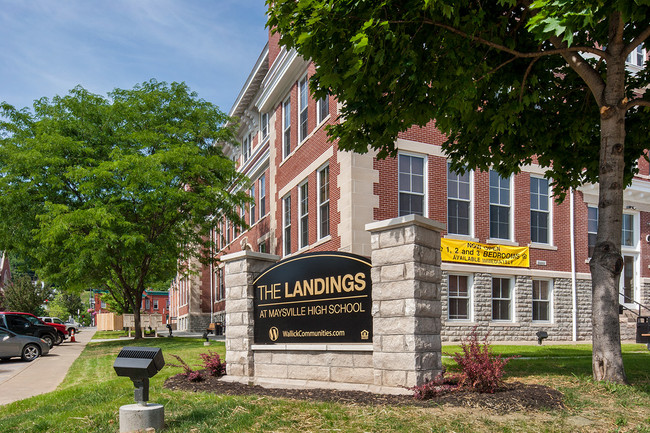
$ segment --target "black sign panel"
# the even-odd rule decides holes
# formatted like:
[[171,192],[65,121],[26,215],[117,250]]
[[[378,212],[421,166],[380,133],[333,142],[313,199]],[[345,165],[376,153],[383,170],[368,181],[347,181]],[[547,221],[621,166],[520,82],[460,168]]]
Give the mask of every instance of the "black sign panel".
[[318,252],[304,254],[283,260],[261,273],[254,283],[255,294],[254,303],[254,341],[258,344],[293,343],[367,343],[372,341],[372,333],[371,264],[369,259],[353,254],[337,252]]

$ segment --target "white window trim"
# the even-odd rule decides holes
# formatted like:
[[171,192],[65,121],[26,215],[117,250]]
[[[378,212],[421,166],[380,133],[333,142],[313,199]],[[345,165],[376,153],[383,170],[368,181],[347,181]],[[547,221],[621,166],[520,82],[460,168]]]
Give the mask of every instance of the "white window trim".
[[[549,310],[548,314],[549,318],[548,320],[534,320],[532,316],[532,310],[531,311],[531,319],[532,323],[537,324],[550,324],[554,323],[554,293],[555,291],[554,282],[552,279],[540,278],[532,278],[531,282],[532,281],[546,281],[548,284],[549,293],[548,291],[548,306]],[[532,305],[535,300],[532,296],[531,292],[531,309],[532,309]],[[531,285],[531,290],[532,292],[532,283]]]
[[[270,113],[268,112],[260,112],[259,115],[259,120],[260,124],[259,135],[260,136],[259,143],[264,143],[269,140],[270,136]],[[264,135],[263,130],[263,126],[266,124],[266,135]],[[264,116],[266,116],[266,122],[264,120]]]
[[[494,323],[515,323],[516,319],[515,315],[516,311],[515,305],[516,299],[516,285],[516,280],[513,276],[501,275],[492,275],[492,279],[490,281],[490,321]],[[494,278],[502,279],[506,279],[510,281],[510,316],[511,316],[509,320],[501,319],[494,319],[493,302],[494,298],[492,295],[492,286]],[[505,298],[495,298],[498,299],[507,299]]]
[[[309,122],[309,99],[310,95],[309,88],[309,81],[306,73],[302,78],[298,80],[298,104],[297,120],[298,146],[304,142],[310,137]],[[301,117],[302,117],[303,108],[307,109],[307,123],[305,135],[304,137],[301,137],[302,125]],[[302,107],[302,96],[303,96],[301,83],[305,82],[306,94],[306,107]]]
[[[398,160],[398,174],[397,172],[398,178],[398,215],[399,213],[399,194],[402,192],[399,188],[399,156],[404,155],[423,159],[423,194],[422,192],[423,200],[423,216],[429,217],[428,194],[428,155],[414,152],[403,151],[399,151],[397,156]],[[416,195],[418,193],[405,192],[407,193]]]
[[258,219],[257,219],[256,196],[256,192],[255,183],[254,181],[249,190],[251,194],[252,201],[249,206],[249,210],[250,226],[252,226],[257,223]]
[[623,245],[621,242],[621,251],[626,252],[631,254],[640,252],[640,212],[632,212],[623,210],[623,215],[631,215],[633,218],[633,235],[633,245],[631,246]]
[[[309,189],[308,180],[305,180],[298,185],[298,207],[297,211],[298,217],[298,246],[299,250],[301,250],[309,247]],[[302,214],[303,186],[307,186],[307,212],[304,214]],[[303,217],[307,216],[307,241],[303,246],[302,242],[303,222]]]
[[[282,247],[283,255],[286,256],[291,254],[291,236],[289,236],[289,244],[287,249],[286,235],[286,231],[288,228],[291,233],[291,195],[289,194],[282,198]],[[289,212],[289,220],[287,221],[287,200],[288,198]]]
[[[514,242],[514,210],[515,206],[514,199],[514,176],[510,174],[509,179],[509,223],[508,238],[488,238],[487,243],[499,243],[502,241],[510,242]],[[488,180],[488,206],[491,206],[492,204],[489,199],[489,178]],[[489,207],[488,210],[488,219],[489,217]],[[491,168],[490,171],[494,171]],[[488,175],[489,177],[489,170]]]
[[[286,160],[291,154],[292,152],[290,140],[291,128],[291,96],[289,95],[282,103],[282,141],[281,139],[282,147],[282,161]],[[286,141],[286,130],[289,129],[289,151],[287,154],[286,149],[287,144]],[[287,119],[286,114],[286,107],[287,102],[289,105],[288,129],[286,125]]]
[[326,169],[329,169],[329,162],[318,168],[316,172],[317,176],[317,190],[316,197],[317,207],[316,211],[317,233],[318,241],[326,237],[331,235],[332,228],[331,225],[331,219],[329,219],[329,233],[325,234],[322,233],[321,207],[327,203],[330,204],[329,213],[331,213],[331,170],[328,174],[328,189],[329,193],[326,201],[321,202],[320,189],[321,191],[321,172]]
[[[469,234],[467,235],[452,233],[447,233],[447,237],[454,237],[460,239],[470,239],[474,240],[474,207],[475,203],[474,170],[469,170],[469,185],[470,189],[469,196]],[[449,196],[447,195],[447,200],[449,200]],[[448,164],[447,166],[447,174],[448,172]],[[448,188],[446,193],[448,194]]]
[[[324,98],[318,99],[316,102],[316,115],[317,125],[316,130],[317,128],[328,120],[330,116],[329,109],[329,98],[330,98],[329,94]],[[327,99],[328,103],[328,111],[327,115],[322,118],[323,119],[320,118],[322,101]]]
[[[259,207],[258,205],[259,211],[259,217],[258,221],[262,219],[266,214],[268,212],[266,200],[266,186],[265,182],[266,180],[266,176],[267,175],[263,174],[259,177],[257,182],[259,186]],[[264,206],[263,210],[261,204],[263,198],[265,201]]]
[[[548,179],[548,239],[548,243],[533,242],[531,238],[531,245],[536,246],[554,246],[554,233],[553,226],[554,228],[553,219],[553,197],[551,183],[552,179]],[[542,176],[538,176],[531,174],[530,178],[546,179]],[[532,211],[532,207],[530,210]]]
[[[446,320],[450,322],[459,323],[469,323],[473,322],[474,318],[474,281],[473,274],[460,273],[452,272],[447,273],[447,315]],[[450,276],[463,276],[467,277],[468,293],[468,319],[453,319],[449,318],[449,302],[450,298],[449,279]]]

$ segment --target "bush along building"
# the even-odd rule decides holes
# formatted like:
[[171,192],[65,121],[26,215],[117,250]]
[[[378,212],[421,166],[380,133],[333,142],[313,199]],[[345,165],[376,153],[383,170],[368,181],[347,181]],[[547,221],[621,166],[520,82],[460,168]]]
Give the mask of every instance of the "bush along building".
[[[239,146],[224,148],[250,180],[249,193],[254,202],[241,211],[250,227],[245,230],[225,223],[216,238],[221,255],[245,249],[286,258],[306,252],[339,251],[370,257],[372,236],[365,229],[366,224],[415,213],[445,224],[441,244],[443,278],[441,288],[443,341],[457,341],[467,336],[474,326],[490,333],[490,339],[535,341],[537,332],[546,331],[549,340],[587,340],[591,338],[591,286],[588,260],[595,242],[598,217],[598,184],[568,192],[564,201],[557,203],[542,168],[534,164],[520,167],[522,172],[504,179],[494,171],[459,174],[451,172],[441,144],[445,139],[433,124],[403,132],[397,140],[398,156],[379,160],[372,153],[360,154],[339,151],[336,144],[328,141],[325,127],[338,121],[337,100],[333,97],[316,100],[310,95],[308,82],[315,69],[313,63],[278,45],[278,35],[270,35],[269,41],[256,62],[229,115],[239,118]],[[647,160],[639,160],[639,173],[625,192],[622,238],[624,266],[620,281],[621,331],[622,339],[635,339],[637,315],[650,316],[650,281],[650,170]],[[204,267],[198,276],[177,279],[170,294],[173,316],[178,317],[179,329],[204,329],[208,321],[222,321],[225,297],[223,267]]]

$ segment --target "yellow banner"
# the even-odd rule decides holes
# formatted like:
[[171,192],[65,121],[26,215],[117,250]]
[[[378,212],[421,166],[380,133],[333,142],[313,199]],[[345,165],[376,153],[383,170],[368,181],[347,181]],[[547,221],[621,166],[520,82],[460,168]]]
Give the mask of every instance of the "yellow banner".
[[441,239],[441,257],[442,261],[466,263],[497,266],[529,267],[529,247],[517,247],[502,245],[496,245],[484,244],[459,240],[445,239]]

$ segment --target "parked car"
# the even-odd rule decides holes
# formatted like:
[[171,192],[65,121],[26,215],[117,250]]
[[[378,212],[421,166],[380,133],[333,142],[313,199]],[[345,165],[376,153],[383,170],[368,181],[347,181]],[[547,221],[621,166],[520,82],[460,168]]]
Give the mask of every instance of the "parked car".
[[56,329],[41,322],[37,317],[27,313],[13,312],[0,312],[0,326],[11,331],[21,335],[27,335],[43,339],[48,343],[50,349],[58,339],[58,333]]
[[46,316],[44,317],[39,317],[45,324],[52,325],[57,327],[57,329],[65,331],[65,336],[70,336],[73,330],[75,334],[78,333],[78,326],[72,323],[64,322],[57,317],[50,317]]
[[82,325],[74,320],[74,319],[67,321],[64,323],[68,330],[69,335],[73,329],[75,334],[81,332]]
[[68,334],[65,325],[61,324],[53,323],[47,323],[42,320],[34,315],[30,313],[13,313],[16,314],[21,314],[25,316],[28,320],[34,324],[38,324],[50,326],[56,329],[54,345],[58,345],[62,343],[66,339]]
[[19,357],[24,361],[30,362],[39,357],[49,353],[50,347],[47,341],[39,338],[18,334],[0,326],[0,360],[6,360],[12,357]]

